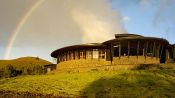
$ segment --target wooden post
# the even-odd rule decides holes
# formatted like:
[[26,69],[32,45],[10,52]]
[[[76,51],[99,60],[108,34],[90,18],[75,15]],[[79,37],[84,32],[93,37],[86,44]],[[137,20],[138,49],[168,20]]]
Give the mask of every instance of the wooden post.
[[86,49],[84,49],[84,57],[86,60]]
[[159,58],[160,56],[159,57],[160,53],[159,54],[160,50],[160,43],[157,50],[157,57],[155,58]]
[[121,53],[121,43],[119,43],[119,59],[120,61]]
[[147,40],[146,46],[145,57],[145,62],[147,58],[148,47],[148,43],[149,44]]
[[91,51],[91,61],[93,58],[93,48]]
[[145,55],[145,42],[144,45],[142,52],[143,58]]
[[169,53],[167,48],[166,50],[166,60],[170,59],[169,58]]
[[155,57],[155,43],[154,41],[152,52],[152,57]]
[[106,59],[106,51],[108,50],[104,49],[105,53],[104,55],[104,59]]
[[64,53],[66,60],[64,61],[67,61],[67,52]]
[[140,48],[139,44],[140,46],[140,41],[138,41],[137,46],[137,58],[138,60],[139,51],[139,46]]
[[162,58],[163,46],[161,46],[160,57],[161,58]]
[[75,61],[75,51],[73,51],[73,58]]
[[81,59],[80,56],[81,51],[79,49],[78,51],[78,58]]
[[175,58],[175,47],[173,47],[173,55],[174,53],[173,58],[174,60]]
[[101,56],[100,52],[101,54],[101,49],[98,49],[98,59],[100,62],[100,54]]
[[111,63],[112,65],[113,57],[113,52],[112,54],[113,50],[112,52],[113,48],[112,50],[112,43],[110,46],[110,57]]
[[129,61],[130,53],[130,42],[128,40],[128,59]]

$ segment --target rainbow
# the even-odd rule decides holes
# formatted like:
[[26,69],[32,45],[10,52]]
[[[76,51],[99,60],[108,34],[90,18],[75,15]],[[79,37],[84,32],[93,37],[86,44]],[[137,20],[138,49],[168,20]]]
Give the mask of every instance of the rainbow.
[[37,2],[33,4],[29,10],[25,13],[21,19],[12,33],[12,34],[9,39],[8,42],[7,46],[6,47],[5,52],[4,59],[9,59],[10,54],[14,43],[16,39],[18,34],[19,34],[19,32],[25,23],[26,21],[31,15],[44,1],[45,0],[38,0]]

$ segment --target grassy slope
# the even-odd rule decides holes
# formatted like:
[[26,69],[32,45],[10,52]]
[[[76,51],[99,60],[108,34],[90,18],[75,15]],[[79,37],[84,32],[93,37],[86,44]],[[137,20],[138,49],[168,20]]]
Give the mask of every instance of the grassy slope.
[[6,66],[7,65],[11,65],[15,67],[23,67],[35,65],[47,65],[52,63],[45,60],[39,58],[39,59],[35,57],[23,57],[21,58],[20,58],[12,60],[0,60],[0,68]]
[[159,70],[155,69],[157,70],[134,70],[112,71],[96,71],[92,72],[72,73],[59,73],[44,75],[22,76],[14,78],[7,79],[1,79],[0,82],[0,90],[8,90],[12,91],[25,92],[27,91],[31,93],[53,94],[57,96],[86,96],[93,97],[97,96],[101,98],[102,97],[117,97],[115,96],[122,97],[148,97],[152,96],[163,97],[175,97],[175,69],[165,69]]

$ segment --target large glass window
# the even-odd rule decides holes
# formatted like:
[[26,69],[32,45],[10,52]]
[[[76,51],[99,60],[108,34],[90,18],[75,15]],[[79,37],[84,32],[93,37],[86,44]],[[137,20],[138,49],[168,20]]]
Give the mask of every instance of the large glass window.
[[99,58],[101,59],[105,59],[105,50],[103,49],[101,50],[99,50]]
[[80,58],[81,60],[84,56],[84,55],[83,51],[80,51]]
[[92,50],[88,50],[86,51],[86,55],[87,57],[85,58],[92,58],[92,53],[93,55]]

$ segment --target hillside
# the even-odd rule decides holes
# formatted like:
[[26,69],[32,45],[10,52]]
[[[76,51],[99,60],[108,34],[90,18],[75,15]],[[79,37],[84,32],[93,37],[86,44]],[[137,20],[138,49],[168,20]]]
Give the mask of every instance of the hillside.
[[46,65],[51,64],[51,62],[41,59],[37,57],[21,57],[21,58],[10,60],[0,60],[0,68],[7,65],[11,65],[17,67],[22,67],[36,65]]
[[44,65],[48,65],[52,64],[52,63],[45,60],[41,59],[37,57],[23,57],[21,58],[20,58],[12,60],[0,60],[0,78],[6,78],[15,77],[21,75],[30,75],[41,74],[45,74],[47,71],[45,67],[44,66]]
[[100,98],[113,97],[123,97],[129,97],[138,98],[143,97],[148,98],[148,97],[152,98],[153,97],[164,98],[169,97],[174,98],[175,96],[175,70],[174,65],[162,65],[158,67],[160,68],[154,68],[142,70],[127,70],[105,71],[101,71],[95,70],[97,71],[81,72],[59,72],[61,73],[56,72],[44,75],[33,75],[21,76],[13,78],[8,78],[0,79],[0,97],[18,97],[22,98],[35,97],[54,97],[52,98],[59,97],[87,97],[92,98],[96,97]]

